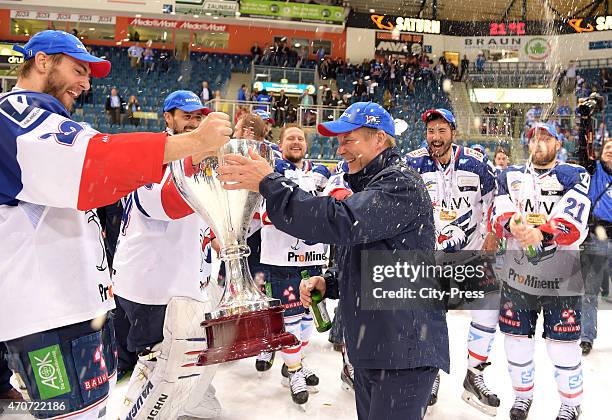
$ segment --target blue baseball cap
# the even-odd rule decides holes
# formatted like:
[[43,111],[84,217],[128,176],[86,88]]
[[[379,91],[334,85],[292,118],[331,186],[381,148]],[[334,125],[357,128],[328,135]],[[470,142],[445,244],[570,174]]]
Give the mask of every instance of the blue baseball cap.
[[359,128],[364,127],[382,130],[391,136],[395,136],[395,126],[393,118],[383,107],[376,103],[370,102],[356,102],[347,108],[341,116],[337,120],[329,122],[325,122],[318,125],[318,132],[324,136],[330,137],[353,131]]
[[546,123],[535,123],[529,130],[527,134],[527,138],[530,139],[535,135],[537,129],[538,130],[544,130],[557,140],[559,140],[559,136],[554,125]]
[[263,120],[271,124],[274,124],[274,120],[271,116],[269,112],[263,109],[253,109],[252,113],[258,116]]
[[13,45],[13,50],[22,53],[26,61],[35,57],[38,52],[43,52],[47,54],[65,54],[77,60],[88,63],[92,77],[102,78],[107,76],[111,68],[111,62],[94,56],[89,53],[81,41],[73,35],[63,31],[55,30],[46,30],[37,33],[22,47],[18,45]]
[[480,144],[475,144],[471,146],[469,146],[473,149],[479,152],[484,155],[486,155],[486,150],[484,146]]
[[165,98],[163,106],[163,112],[168,112],[177,108],[185,112],[193,112],[199,110],[203,110],[204,116],[211,112],[210,109],[206,108],[202,103],[199,96],[192,92],[187,90],[178,90],[171,93]]
[[422,121],[426,123],[429,118],[433,115],[436,115],[441,117],[450,124],[452,129],[456,129],[456,120],[452,112],[446,109],[440,108],[435,109],[431,109],[424,112],[421,116]]

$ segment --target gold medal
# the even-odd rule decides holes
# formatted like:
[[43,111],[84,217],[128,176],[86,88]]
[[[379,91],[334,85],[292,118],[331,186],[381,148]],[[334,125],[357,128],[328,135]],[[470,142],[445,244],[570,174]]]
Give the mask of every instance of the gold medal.
[[440,213],[440,219],[444,221],[452,221],[456,219],[457,218],[457,214],[456,211],[448,210],[441,210]]
[[534,213],[528,213],[526,217],[526,222],[531,225],[538,226],[542,225],[546,223],[546,217],[544,214]]

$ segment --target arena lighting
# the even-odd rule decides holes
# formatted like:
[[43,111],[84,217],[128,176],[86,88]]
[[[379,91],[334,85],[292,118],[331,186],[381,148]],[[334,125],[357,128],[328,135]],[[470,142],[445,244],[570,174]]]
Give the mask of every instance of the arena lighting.
[[136,18],[140,18],[143,16],[140,14],[136,14],[135,16]]
[[369,9],[369,13],[375,13],[376,12],[375,9],[371,8]]
[[196,14],[192,16],[195,18],[199,18],[199,15]]
[[205,12],[206,17],[207,16],[211,16],[213,14],[210,12]]

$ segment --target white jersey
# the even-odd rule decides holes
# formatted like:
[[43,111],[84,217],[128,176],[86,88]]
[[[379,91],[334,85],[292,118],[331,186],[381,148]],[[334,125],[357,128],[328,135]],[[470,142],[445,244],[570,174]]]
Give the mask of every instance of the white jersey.
[[[502,279],[515,288],[534,295],[547,294],[559,294],[558,280],[568,280],[571,274],[580,275],[578,253],[576,252],[588,233],[587,223],[591,204],[588,195],[590,176],[582,166],[558,163],[549,171],[537,171],[524,165],[514,165],[502,172],[498,178],[498,192],[494,202],[493,215],[493,226],[499,237],[503,236],[508,238],[506,250],[522,250],[520,243],[511,236],[510,229],[511,218],[517,213],[521,214],[523,222],[531,226],[536,226],[543,232],[544,240],[540,246],[534,248],[536,255],[528,260],[524,252],[504,259]],[[575,284],[582,283],[581,278],[577,278]],[[552,281],[547,283],[542,280]]]
[[436,229],[436,249],[451,252],[463,250],[481,250],[487,231],[488,220],[495,191],[495,176],[485,157],[478,151],[457,145],[452,145],[451,160],[445,169],[429,153],[428,148],[421,148],[411,152],[406,157],[407,163],[419,172],[431,197],[434,213],[434,218]]
[[[327,263],[327,247],[323,244],[306,242],[291,236],[275,228],[268,218],[266,212],[262,210],[261,247],[260,263],[283,267],[294,266],[306,266],[323,265]],[[320,195],[325,187],[330,175],[329,171],[324,165],[314,165],[309,161],[305,161],[302,169],[297,168],[294,164],[286,160],[277,159],[274,170],[294,182],[303,190],[315,195]]]
[[173,296],[183,296],[206,302],[209,298],[206,287],[210,279],[211,269],[211,231],[205,221],[190,208],[177,191],[168,168],[161,184],[147,185],[130,194],[125,203],[120,233],[113,264],[113,285],[115,294],[125,299],[138,303],[152,305],[166,305]]
[[[45,94],[20,90],[0,96],[0,238],[0,342],[47,330],[93,319],[113,308],[112,289],[99,222],[94,208],[110,204],[142,185],[161,181],[163,173],[163,159],[166,135],[149,133],[106,135],[71,120],[64,106],[55,98]],[[147,144],[146,150],[142,150],[142,144]]]

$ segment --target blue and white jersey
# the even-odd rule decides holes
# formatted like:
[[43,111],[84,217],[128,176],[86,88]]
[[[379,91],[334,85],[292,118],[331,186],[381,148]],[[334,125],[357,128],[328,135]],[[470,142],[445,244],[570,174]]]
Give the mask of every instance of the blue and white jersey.
[[451,252],[463,250],[481,250],[486,235],[490,211],[495,191],[495,176],[492,168],[482,154],[473,149],[453,144],[451,152],[451,160],[445,168],[433,157],[429,153],[428,148],[421,148],[406,154],[406,162],[420,174],[430,195],[434,211],[434,218],[436,229],[436,249]]
[[[516,251],[504,258],[499,277],[513,288],[532,295],[564,295],[567,291],[571,295],[578,293],[582,283],[579,256],[577,252],[558,252],[562,251],[577,251],[588,234],[587,224],[591,203],[588,196],[590,176],[582,166],[557,162],[551,170],[538,170],[522,165],[514,165],[502,172],[498,179],[498,191],[494,202],[493,215],[493,226],[498,236],[508,238],[506,247],[507,251]],[[511,219],[517,213],[521,214],[523,222],[542,231],[544,240],[529,253],[522,251],[521,244],[511,235],[510,228]]]
[[212,258],[211,239],[211,230],[204,220],[185,203],[177,189],[168,168],[161,184],[153,184],[142,187],[129,195],[124,205],[124,212],[113,265],[113,284],[115,294],[134,302],[150,305],[166,305],[173,296],[184,296],[201,301],[209,301],[208,285],[210,279]]
[[[511,237],[507,223],[516,213],[520,213],[527,224],[538,227],[544,232],[550,234],[558,249],[567,250],[577,250],[586,237],[588,230],[587,224],[591,203],[589,197],[590,176],[582,166],[558,162],[552,169],[541,173],[524,165],[513,165],[502,171],[498,179],[498,189],[493,208],[493,227],[499,236]],[[521,249],[518,242],[510,238],[506,249]]]
[[[293,237],[275,228],[267,216],[264,203],[262,208],[261,249],[260,263],[284,267],[291,266],[303,266],[324,265],[327,261],[327,246],[320,243],[310,243]],[[275,171],[298,184],[299,188],[314,195],[322,195],[331,174],[324,165],[315,165],[310,161],[305,160],[301,169],[288,160],[278,159],[275,164]]]
[[335,196],[337,192],[343,193],[348,190],[348,191],[352,191],[348,183],[343,176],[348,172],[348,165],[345,160],[341,160],[337,165],[333,174],[329,178],[326,185],[322,195],[327,196]]
[[[115,202],[140,186],[161,180],[163,173],[163,159],[166,135],[148,133],[107,135],[72,120],[62,103],[51,95],[17,89],[0,96],[0,238],[0,342],[43,331],[93,319],[114,307],[113,293],[100,225],[95,209]],[[141,151],[143,142],[148,145],[147,150]]]

